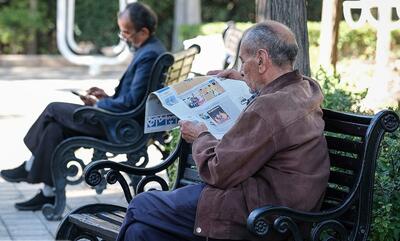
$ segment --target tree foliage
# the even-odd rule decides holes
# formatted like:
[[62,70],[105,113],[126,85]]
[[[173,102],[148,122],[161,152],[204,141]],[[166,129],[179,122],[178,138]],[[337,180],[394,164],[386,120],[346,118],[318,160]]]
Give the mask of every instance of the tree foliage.
[[36,34],[38,41],[41,45],[39,49],[40,52],[48,50],[54,51],[55,43],[51,40],[54,39],[55,21],[55,15],[50,12],[51,7],[54,6],[53,1],[42,0],[38,0],[38,12],[33,12],[29,10],[29,0],[19,0],[17,1],[11,1],[7,4],[0,5],[0,53],[22,54],[21,53],[26,53],[27,43],[33,39],[33,34]]

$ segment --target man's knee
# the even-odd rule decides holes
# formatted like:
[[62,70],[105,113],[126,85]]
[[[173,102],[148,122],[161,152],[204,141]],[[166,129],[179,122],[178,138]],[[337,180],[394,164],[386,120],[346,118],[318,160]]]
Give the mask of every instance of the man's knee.
[[153,202],[150,201],[152,197],[153,196],[149,193],[151,192],[144,192],[135,196],[132,200],[129,205],[129,208],[133,208],[141,210],[145,210],[143,209]]
[[124,236],[124,240],[126,241],[130,241],[149,240],[153,240],[152,237],[150,237],[154,230],[149,226],[145,224],[138,222],[134,222],[127,228],[125,233]]
[[46,107],[44,111],[50,113],[54,113],[55,110],[59,109],[59,108],[62,103],[60,102],[52,102],[50,103],[46,106]]

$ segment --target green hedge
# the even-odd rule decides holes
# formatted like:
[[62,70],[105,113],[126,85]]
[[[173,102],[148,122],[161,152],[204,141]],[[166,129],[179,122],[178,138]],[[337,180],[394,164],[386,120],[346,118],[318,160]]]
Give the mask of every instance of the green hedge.
[[[375,29],[369,25],[364,25],[363,27],[356,29],[351,29],[346,22],[342,21],[339,27],[338,51],[339,55],[339,59],[344,58],[356,58],[360,57],[366,59],[372,59],[375,57],[376,41],[376,29]],[[320,26],[320,22],[308,22],[308,27],[309,39],[310,47],[319,47]],[[392,57],[400,57],[400,30],[396,30],[392,32],[392,41],[391,45],[392,53],[391,51]]]

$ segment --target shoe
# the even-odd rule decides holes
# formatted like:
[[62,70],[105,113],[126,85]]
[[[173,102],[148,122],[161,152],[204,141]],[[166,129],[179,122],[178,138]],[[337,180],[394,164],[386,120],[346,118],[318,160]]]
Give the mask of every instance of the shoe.
[[42,190],[40,190],[40,192],[35,196],[31,199],[27,201],[23,202],[15,203],[15,207],[17,210],[24,211],[32,211],[41,210],[44,205],[46,204],[50,204],[54,205],[55,201],[55,197],[48,197],[44,196]]
[[2,170],[0,173],[1,177],[8,182],[16,182],[27,181],[28,173],[25,168],[25,163],[24,161],[21,165],[16,168],[12,169]]

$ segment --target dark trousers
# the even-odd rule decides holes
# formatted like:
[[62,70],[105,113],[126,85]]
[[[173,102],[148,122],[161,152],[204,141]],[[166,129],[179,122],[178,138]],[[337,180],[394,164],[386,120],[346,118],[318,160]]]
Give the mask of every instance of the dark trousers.
[[[142,193],[133,198],[128,207],[126,215],[117,240],[120,241],[195,241],[205,241],[206,238],[198,236],[193,234],[196,212],[197,203],[201,192],[205,185],[199,184],[197,185],[192,185],[177,189],[173,191],[151,191]],[[216,239],[208,239],[210,241]]]
[[30,128],[24,139],[26,145],[35,157],[33,164],[28,176],[28,182],[33,183],[44,183],[48,185],[53,186],[51,171],[51,161],[53,153],[59,143],[69,137],[80,135],[90,136],[102,138],[105,134],[99,126],[82,123],[77,123],[73,121],[73,114],[76,109],[83,106],[69,103],[53,102],[48,105]]

